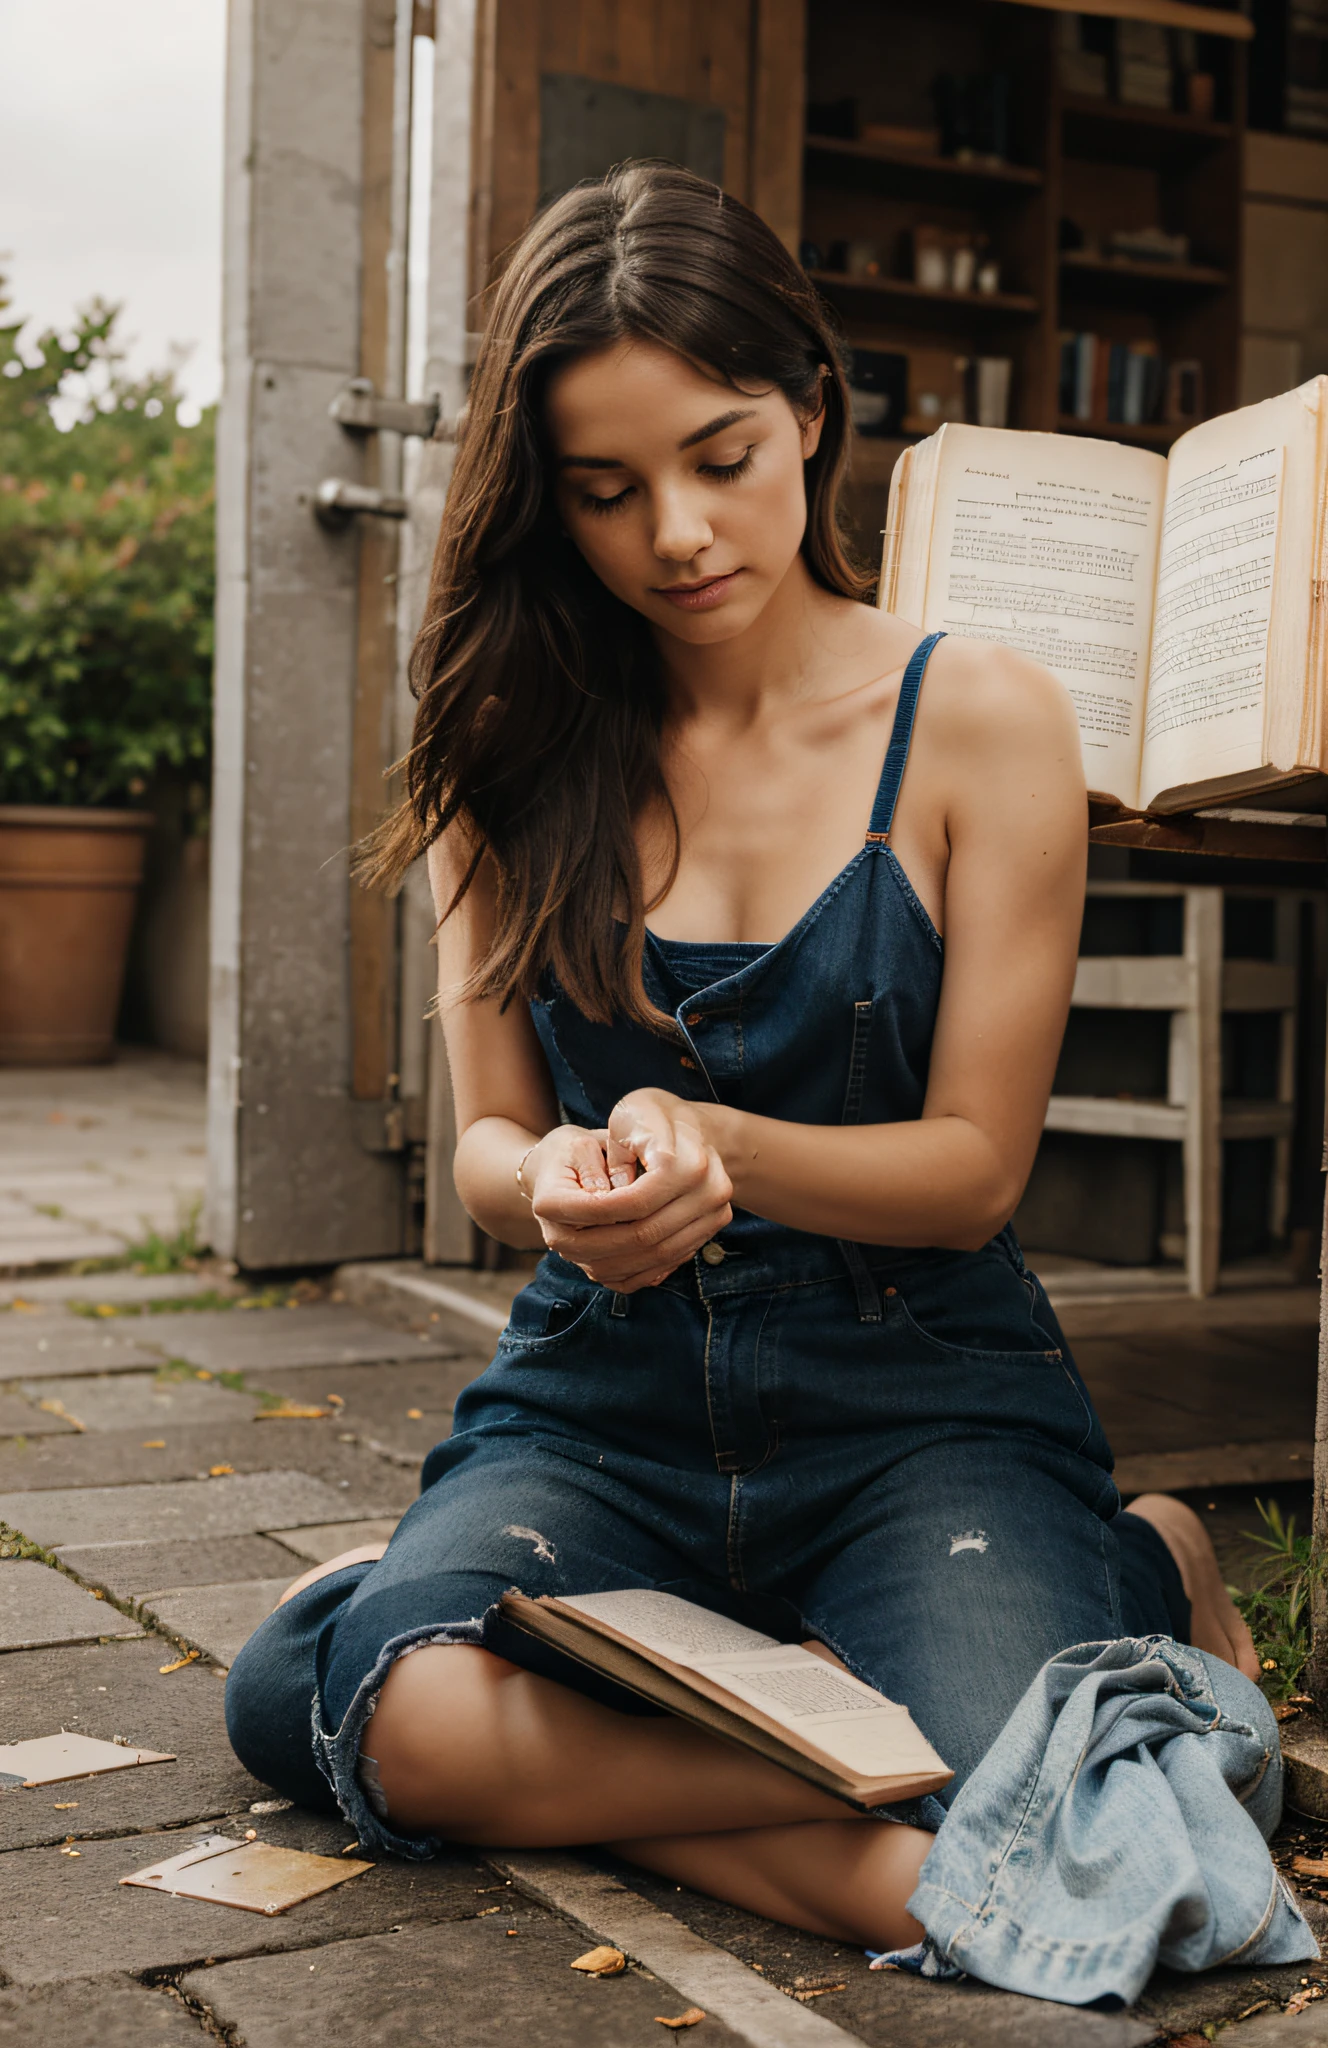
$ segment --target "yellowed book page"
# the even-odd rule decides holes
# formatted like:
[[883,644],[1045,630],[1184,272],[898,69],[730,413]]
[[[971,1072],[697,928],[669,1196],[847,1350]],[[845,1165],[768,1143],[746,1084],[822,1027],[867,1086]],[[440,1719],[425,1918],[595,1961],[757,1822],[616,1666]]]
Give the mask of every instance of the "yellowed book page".
[[1078,714],[1088,787],[1132,806],[1137,802],[1154,580],[1167,466],[1152,452],[1070,436],[948,425],[944,431],[922,625],[1015,648],[1049,667],[1066,686]]
[[903,1707],[799,1645],[782,1644],[672,1595],[650,1588],[561,1598],[560,1607],[589,1616],[676,1665],[693,1670],[849,1770],[863,1776],[914,1773],[945,1768]]
[[1172,808],[1195,786],[1256,774],[1267,765],[1281,772],[1318,764],[1320,721],[1311,643],[1314,570],[1322,513],[1320,412],[1328,380],[1316,379],[1299,389],[1209,422],[1187,433],[1172,449],[1159,566],[1141,789],[1144,805]]
[[896,615],[921,627],[926,595],[938,469],[946,434],[954,430],[946,427],[913,448],[907,456],[908,467],[901,478],[898,505],[900,528],[896,547],[889,600],[884,606]]
[[882,610],[893,613],[898,583],[900,550],[907,509],[909,479],[915,450],[909,445],[901,452],[892,471],[889,489],[881,571],[878,584],[877,603]]

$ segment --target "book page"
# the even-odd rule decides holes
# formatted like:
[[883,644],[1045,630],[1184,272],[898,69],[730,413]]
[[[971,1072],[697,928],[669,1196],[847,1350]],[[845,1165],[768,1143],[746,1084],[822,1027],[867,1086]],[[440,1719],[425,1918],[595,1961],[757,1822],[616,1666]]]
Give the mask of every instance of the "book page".
[[695,1671],[854,1772],[868,1776],[943,1768],[903,1707],[799,1645],[784,1644],[677,1597],[649,1589],[560,1598],[560,1607],[583,1613],[678,1666]]
[[1147,451],[1072,436],[949,426],[945,427],[922,626],[1014,647],[1051,669],[1068,689],[1078,715],[1089,789],[1137,804],[1153,594],[1166,470],[1161,458]]
[[679,1597],[647,1587],[573,1597],[560,1596],[559,1607],[583,1613],[647,1648],[680,1663],[777,1646],[775,1639]]
[[1159,566],[1157,612],[1142,788],[1145,803],[1172,810],[1193,799],[1193,785],[1259,786],[1296,768],[1318,770],[1322,742],[1323,652],[1314,629],[1324,523],[1324,423],[1328,378],[1318,377],[1296,389],[1192,428],[1172,449]]
[[1173,452],[1163,519],[1148,692],[1142,786],[1147,799],[1170,787],[1256,770],[1263,762],[1264,693],[1284,455],[1281,442],[1214,459],[1202,436],[1188,435]]

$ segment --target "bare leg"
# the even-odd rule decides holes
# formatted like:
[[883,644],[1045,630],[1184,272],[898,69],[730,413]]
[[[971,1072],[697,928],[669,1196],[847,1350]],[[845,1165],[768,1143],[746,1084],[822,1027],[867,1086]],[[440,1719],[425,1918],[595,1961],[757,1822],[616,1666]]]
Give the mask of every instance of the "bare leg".
[[387,1544],[372,1544],[349,1550],[324,1563],[314,1566],[296,1578],[284,1591],[277,1602],[278,1606],[283,1605],[298,1592],[345,1566],[362,1562],[376,1562],[386,1553]]
[[[933,1838],[923,1830],[851,1817],[841,1803],[758,1756],[724,1744],[679,1719],[627,1717],[479,1648],[438,1646],[415,1652],[393,1665],[363,1738],[362,1749],[376,1759],[393,1823],[405,1831],[431,1832],[468,1843],[539,1846],[608,1841],[628,1859],[739,1906],[831,1938],[893,1948],[920,1940],[922,1930],[904,1909]],[[300,1575],[282,1599],[349,1563],[377,1558],[386,1546],[365,1546]],[[838,1661],[819,1644],[808,1644],[831,1663]]]
[[905,1909],[934,1836],[911,1826],[844,1819],[728,1832],[613,1842],[614,1852],[653,1871],[745,1909],[831,1939],[880,1948],[911,1947],[925,1932]]
[[1176,1562],[1192,1612],[1191,1636],[1195,1646],[1223,1659],[1257,1682],[1259,1665],[1249,1630],[1227,1591],[1210,1538],[1199,1516],[1183,1502],[1164,1494],[1145,1494],[1131,1501],[1127,1511],[1149,1522],[1163,1539]]

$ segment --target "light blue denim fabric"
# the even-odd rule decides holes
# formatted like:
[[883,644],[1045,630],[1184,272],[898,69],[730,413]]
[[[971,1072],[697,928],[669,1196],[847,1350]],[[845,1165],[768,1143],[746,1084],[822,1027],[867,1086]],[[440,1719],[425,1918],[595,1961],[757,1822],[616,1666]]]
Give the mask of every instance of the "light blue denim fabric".
[[1267,1853],[1281,1810],[1281,1759],[1275,1718],[1258,1688],[1226,1663],[1161,1635],[1078,1645],[1046,1663],[988,1754],[954,1799],[908,1905],[928,1934],[919,1948],[874,1959],[928,1976],[971,1975],[1001,1988],[1076,2005],[1132,2003],[1158,1963],[1189,1973],[1224,1964],[1271,1964],[1316,1959],[1319,1947]]

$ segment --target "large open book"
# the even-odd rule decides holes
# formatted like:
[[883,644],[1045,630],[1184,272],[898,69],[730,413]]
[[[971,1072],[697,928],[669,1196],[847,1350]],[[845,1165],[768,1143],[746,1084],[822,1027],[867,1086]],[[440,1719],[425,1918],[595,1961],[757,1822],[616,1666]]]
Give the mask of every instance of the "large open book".
[[562,1598],[531,1598],[511,1590],[500,1599],[503,1613],[513,1624],[688,1720],[769,1758],[857,1807],[868,1808],[937,1790],[953,1776],[918,1730],[906,1709],[802,1646],[785,1644],[679,1597],[649,1588]]
[[1003,643],[1037,658],[1063,680],[1078,711],[1090,792],[1134,810],[1176,811],[1291,786],[1323,770],[1325,737],[1328,463],[1328,377],[1321,376],[1288,393],[1204,423],[1179,438],[1166,459],[1148,450],[1085,438],[950,424],[903,453],[893,473],[879,603],[920,626]]

